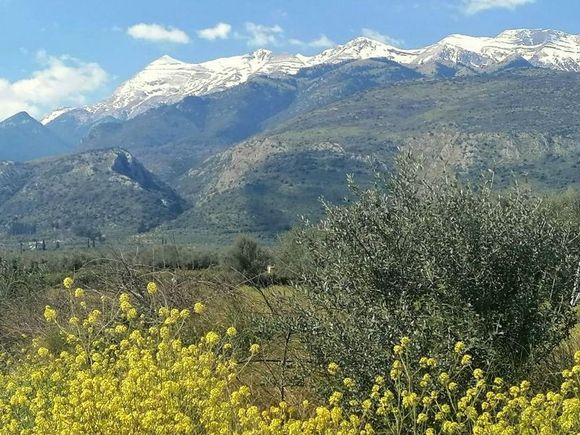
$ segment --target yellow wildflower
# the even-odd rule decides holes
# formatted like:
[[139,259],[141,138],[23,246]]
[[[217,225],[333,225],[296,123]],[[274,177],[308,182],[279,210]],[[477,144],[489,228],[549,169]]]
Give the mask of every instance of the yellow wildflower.
[[44,312],[44,316],[46,320],[50,322],[55,321],[57,317],[57,313],[54,309],[47,305],[45,308]]
[[214,331],[210,331],[206,334],[205,338],[206,342],[211,345],[214,344],[215,344],[220,340],[220,336],[216,333]]
[[349,389],[353,389],[355,387],[355,383],[353,379],[348,377],[346,378],[344,378],[343,381],[344,386]]
[[197,314],[201,314],[205,311],[205,307],[203,303],[199,302],[198,302],[194,304],[194,312]]
[[327,369],[328,373],[332,375],[336,375],[339,372],[340,368],[338,364],[334,362],[330,362],[332,363],[329,363]]
[[470,355],[466,354],[462,357],[461,361],[461,365],[466,366],[471,364],[472,362],[472,358]]
[[157,293],[158,292],[158,288],[156,283],[154,282],[149,282],[147,285],[147,290],[148,294],[153,295]]

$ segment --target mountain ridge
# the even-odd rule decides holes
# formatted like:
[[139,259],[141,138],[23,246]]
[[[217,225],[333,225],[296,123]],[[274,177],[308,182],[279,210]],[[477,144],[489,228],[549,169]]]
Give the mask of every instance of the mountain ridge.
[[85,152],[22,163],[0,161],[0,234],[15,236],[38,233],[48,237],[69,238],[81,228],[92,228],[106,235],[135,233],[148,230],[166,221],[173,219],[183,211],[185,203],[173,189],[162,182],[127,151],[119,147]]
[[496,186],[506,186],[517,180],[544,190],[556,190],[580,186],[580,131],[577,127],[580,75],[576,73],[548,71],[537,68],[509,68],[498,73],[463,77],[452,80],[427,80],[400,82],[390,87],[374,88],[286,120],[265,134],[254,136],[212,157],[201,165],[183,174],[175,184],[178,192],[192,203],[192,207],[166,226],[176,232],[188,227],[207,237],[245,232],[275,239],[278,234],[295,225],[302,216],[314,221],[320,217],[320,196],[330,203],[341,203],[348,194],[346,174],[352,174],[359,187],[373,183],[372,175],[377,163],[388,170],[399,152],[410,152],[423,160],[427,174],[452,173],[464,180],[476,180],[490,168],[495,174]]
[[[271,50],[260,49],[248,54],[216,59],[196,64],[187,63],[165,55],[152,62],[130,79],[125,82],[108,98],[96,104],[83,107],[84,115],[94,120],[109,116],[121,119],[129,119],[159,105],[175,103],[187,96],[208,95],[243,83],[257,75],[297,74],[303,68],[352,60],[376,58],[385,58],[409,67],[424,68],[428,65],[464,65],[476,71],[482,71],[511,57],[518,56],[538,67],[567,71],[580,71],[580,36],[549,29],[509,29],[494,37],[480,37],[452,34],[433,44],[417,49],[401,49],[369,38],[359,37],[310,57],[297,54],[274,54]],[[62,113],[51,113],[42,120],[46,125],[66,114],[71,109],[59,109]]]
[[26,112],[20,112],[0,122],[0,159],[18,161],[31,160],[52,155],[57,155],[64,154],[70,151],[70,146],[48,128],[39,122]]
[[[362,185],[372,180],[373,165],[379,160],[388,169],[399,150],[425,155],[425,170],[436,173],[446,171],[471,180],[490,168],[495,172],[498,185],[505,185],[513,176],[547,190],[580,185],[580,131],[576,121],[579,115],[580,73],[535,68],[522,57],[513,57],[483,74],[427,78],[395,62],[384,59],[361,60],[303,69],[297,76],[257,77],[243,84],[213,95],[189,97],[175,104],[158,107],[127,121],[111,119],[92,128],[90,135],[104,134],[91,152],[24,163],[0,163],[0,237],[38,236],[57,237],[58,233],[74,234],[77,223],[98,228],[103,234],[152,239],[172,234],[184,241],[226,243],[242,231],[271,240],[298,223],[300,215],[313,220],[320,216],[320,198],[339,204],[348,194],[345,174],[350,174]],[[107,154],[106,145],[124,148],[155,175],[149,175],[129,163],[133,158]],[[147,185],[156,176],[167,188],[148,190]],[[162,199],[173,198],[174,207],[167,207]],[[162,173],[172,165],[177,165],[172,173]]]

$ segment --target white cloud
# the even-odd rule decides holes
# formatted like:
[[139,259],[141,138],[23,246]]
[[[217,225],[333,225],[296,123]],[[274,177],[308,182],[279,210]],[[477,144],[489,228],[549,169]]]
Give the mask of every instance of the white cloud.
[[309,41],[304,41],[300,39],[292,38],[287,40],[284,34],[284,30],[281,26],[277,25],[268,26],[251,22],[245,22],[245,32],[234,32],[234,37],[238,39],[246,40],[248,46],[257,47],[274,46],[288,44],[296,46],[318,48],[327,48],[336,45],[328,36],[322,34],[316,39]]
[[31,73],[30,77],[12,82],[0,77],[0,120],[8,117],[20,111],[27,111],[33,116],[37,117],[55,108],[70,105],[81,105],[86,103],[86,96],[100,88],[107,80],[107,73],[96,63],[86,63],[66,55],[58,57],[48,55],[44,52],[38,52],[37,59],[43,68]]
[[319,38],[309,42],[308,44],[310,47],[321,48],[327,48],[336,45],[334,41],[333,41],[325,35],[323,33]]
[[213,27],[199,30],[196,32],[199,38],[208,40],[212,41],[218,39],[228,39],[229,36],[232,29],[231,25],[227,23],[220,22]]
[[369,28],[361,28],[361,35],[368,38],[385,43],[390,45],[399,47],[404,44],[404,41],[399,39],[394,38]]
[[533,0],[464,0],[464,12],[469,15],[473,15],[483,11],[493,9],[500,8],[513,10],[518,7],[536,2]]
[[269,26],[248,22],[244,24],[247,35],[242,35],[242,39],[247,39],[247,44],[250,46],[256,46],[261,47],[269,45],[279,45],[279,38],[285,32],[279,25]]
[[327,48],[335,46],[335,42],[325,35],[321,34],[319,38],[313,40],[308,42],[293,38],[288,40],[289,44],[297,46],[317,48]]
[[126,33],[135,39],[140,39],[153,42],[164,42],[186,44],[190,42],[190,37],[183,30],[169,26],[164,26],[157,24],[151,24],[139,23],[128,28]]

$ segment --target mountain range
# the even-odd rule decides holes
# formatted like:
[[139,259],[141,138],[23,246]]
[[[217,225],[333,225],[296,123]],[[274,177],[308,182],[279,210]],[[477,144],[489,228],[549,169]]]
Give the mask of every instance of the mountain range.
[[[300,55],[276,55],[268,50],[260,49],[246,55],[218,59],[198,64],[190,64],[165,55],[157,59],[117,89],[112,96],[97,104],[85,107],[76,116],[94,120],[109,116],[121,119],[131,118],[153,107],[179,101],[186,96],[211,94],[238,85],[257,75],[295,74],[303,68],[354,60],[377,58],[383,58],[424,71],[432,70],[435,66],[448,66],[470,70],[476,72],[518,57],[524,59],[535,66],[566,71],[580,71],[580,36],[552,30],[515,29],[506,31],[495,37],[475,37],[463,35],[451,35],[434,44],[419,49],[405,50],[368,38],[360,37],[311,57]],[[43,118],[42,123],[47,124],[68,110],[60,109]]]
[[[580,108],[580,37],[551,30],[509,30],[493,38],[452,35],[423,49],[403,50],[363,37],[311,57],[296,55],[276,55],[267,50],[198,64],[187,64],[164,55],[119,87],[112,96],[95,105],[56,111],[39,122],[22,113],[0,123],[0,159],[16,161],[0,163],[0,237],[31,233],[65,237],[81,224],[109,234],[128,235],[146,232],[152,237],[170,232],[182,240],[222,243],[242,231],[271,240],[297,223],[302,215],[316,219],[320,211],[320,197],[338,203],[347,195],[346,174],[352,174],[359,183],[370,182],[378,160],[388,166],[402,149],[423,155],[428,171],[452,171],[463,177],[476,178],[483,171],[492,167],[501,186],[514,176],[546,190],[580,184],[580,127],[576,126]],[[65,219],[61,208],[50,199],[72,210]]]

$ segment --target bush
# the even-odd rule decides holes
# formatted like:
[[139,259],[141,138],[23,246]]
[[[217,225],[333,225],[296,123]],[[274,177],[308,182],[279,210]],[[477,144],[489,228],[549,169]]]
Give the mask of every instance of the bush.
[[518,188],[495,193],[489,180],[476,187],[467,186],[450,179],[427,180],[421,167],[409,160],[402,160],[397,171],[388,177],[378,176],[375,187],[363,191],[353,188],[359,199],[348,206],[331,206],[325,203],[326,216],[320,224],[308,226],[295,241],[308,252],[310,261],[303,272],[302,285],[311,303],[301,307],[300,325],[305,335],[305,341],[318,365],[331,360],[340,361],[348,373],[370,384],[370,374],[380,372],[390,356],[389,347],[402,335],[411,335],[421,349],[445,353],[458,338],[466,338],[474,349],[474,357],[481,362],[491,362],[498,373],[508,375],[524,368],[530,360],[544,357],[567,335],[575,320],[570,302],[577,283],[580,254],[579,234],[574,226],[558,220],[553,210],[540,199]]
[[225,255],[223,261],[224,266],[228,269],[243,277],[244,281],[255,284],[259,283],[263,275],[266,271],[270,259],[270,255],[266,250],[259,246],[255,240],[246,236],[241,236],[236,241],[232,247]]

